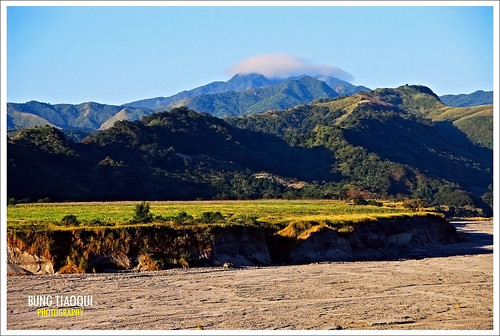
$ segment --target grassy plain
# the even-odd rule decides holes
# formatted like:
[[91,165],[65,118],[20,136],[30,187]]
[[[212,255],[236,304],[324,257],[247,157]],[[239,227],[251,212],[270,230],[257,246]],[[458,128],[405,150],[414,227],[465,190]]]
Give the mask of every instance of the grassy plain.
[[[373,219],[407,215],[412,216],[425,213],[409,211],[397,203],[386,203],[382,206],[364,205],[354,205],[346,201],[324,200],[255,200],[251,201],[156,201],[150,202],[150,211],[154,216],[173,217],[183,212],[199,220],[204,212],[219,212],[224,216],[226,224],[237,218],[249,218],[275,225],[285,225],[293,221],[307,221],[356,222],[368,219]],[[50,228],[61,228],[52,224],[58,224],[65,215],[74,215],[84,225],[93,221],[116,225],[130,225],[130,221],[133,216],[135,206],[139,202],[74,202],[70,203],[42,203],[20,204],[7,207],[7,214],[8,228],[13,228],[36,224],[46,225]]]

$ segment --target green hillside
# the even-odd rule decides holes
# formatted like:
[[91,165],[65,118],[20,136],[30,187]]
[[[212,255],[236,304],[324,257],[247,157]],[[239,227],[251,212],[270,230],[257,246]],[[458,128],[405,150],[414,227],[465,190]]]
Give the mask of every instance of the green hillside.
[[469,137],[469,139],[475,143],[492,149],[493,143],[493,106],[489,105],[466,107],[451,107],[442,103],[437,95],[435,95],[428,87],[404,85],[396,89],[378,89],[366,94],[369,96],[391,104],[406,111],[413,113],[417,116],[421,116],[437,122],[451,122]]
[[[331,150],[337,160],[333,170],[342,174],[346,182],[354,185],[358,189],[391,194],[406,194],[436,202],[445,194],[453,193],[458,197],[464,190],[476,196],[488,198],[492,180],[492,150],[479,145],[493,143],[488,132],[479,133],[470,125],[483,124],[487,130],[491,130],[491,107],[473,108],[451,108],[444,105],[428,88],[417,86],[406,86],[395,89],[381,89],[344,98],[328,99],[308,105],[299,106],[283,111],[276,111],[240,118],[228,118],[229,122],[239,127],[278,135],[291,144],[309,147],[322,146]],[[447,181],[452,184],[441,191],[440,183],[432,179]],[[478,114],[478,108],[484,110]]]

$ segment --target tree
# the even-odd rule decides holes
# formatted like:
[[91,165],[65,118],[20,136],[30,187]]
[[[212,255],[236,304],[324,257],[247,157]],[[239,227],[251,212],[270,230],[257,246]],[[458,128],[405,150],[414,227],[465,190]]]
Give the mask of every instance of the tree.
[[140,203],[135,205],[134,212],[134,216],[132,220],[132,222],[139,223],[147,223],[152,222],[153,218],[153,216],[151,212],[150,211],[150,206],[149,202],[143,201]]

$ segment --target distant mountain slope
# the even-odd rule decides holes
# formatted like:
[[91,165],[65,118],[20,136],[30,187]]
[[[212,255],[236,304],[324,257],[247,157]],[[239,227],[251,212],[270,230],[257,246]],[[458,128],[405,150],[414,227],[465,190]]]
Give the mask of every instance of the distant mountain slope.
[[153,111],[141,108],[136,108],[101,104],[93,102],[84,103],[76,105],[68,104],[58,104],[52,105],[35,101],[31,101],[23,104],[17,103],[7,103],[7,110],[10,129],[45,125],[54,126],[65,129],[72,129],[76,128],[83,129],[99,129],[111,118],[119,119],[118,113],[136,118],[152,113]]
[[141,119],[143,116],[148,115],[153,111],[140,108],[134,108],[124,107],[117,113],[106,120],[99,128],[99,130],[104,130],[109,128],[113,126],[115,122],[119,121],[126,120],[132,121]]
[[[180,106],[179,101],[204,95],[223,93],[232,91],[236,92],[240,92],[251,89],[261,88],[273,85],[278,85],[288,81],[300,79],[299,78],[303,76],[286,78],[268,78],[260,74],[254,73],[250,74],[237,74],[226,82],[221,81],[213,82],[203,86],[190,90],[184,91],[169,97],[159,97],[141,100],[125,104],[126,106],[147,108],[152,109],[161,110],[166,106]],[[314,78],[325,82],[339,95],[348,95],[363,91],[368,91],[369,89],[363,86],[356,86],[336,78],[329,76],[315,76]]]
[[56,127],[55,125],[51,123],[47,120],[39,116],[32,113],[26,112],[21,112],[14,110],[8,110],[7,119],[7,129],[10,130],[23,128],[27,128],[39,126],[44,126],[44,125]]
[[269,79],[260,74],[251,74],[243,75],[237,74],[226,82],[220,81],[214,82],[189,90],[183,91],[170,97],[160,97],[145,99],[125,104],[126,106],[147,108],[152,109],[158,109],[180,100],[206,94],[215,94],[230,91],[234,91],[238,92],[253,88],[258,88],[270,85],[280,84],[283,80],[275,79]]
[[467,107],[485,105],[493,105],[493,91],[485,91],[479,90],[470,94],[448,95],[444,95],[439,97],[441,101],[445,104],[449,106],[456,107]]
[[318,75],[313,78],[323,81],[328,85],[339,95],[350,95],[364,91],[370,91],[370,89],[364,86],[356,86],[352,84],[334,77]]
[[290,80],[277,85],[269,86],[237,92],[232,91],[214,94],[206,94],[178,101],[167,106],[168,109],[182,106],[186,106],[197,111],[208,113],[217,117],[232,116],[260,113],[273,109],[282,109],[297,105],[311,102],[316,99],[334,97],[338,95],[333,89],[324,82],[308,76],[303,76],[296,79]]

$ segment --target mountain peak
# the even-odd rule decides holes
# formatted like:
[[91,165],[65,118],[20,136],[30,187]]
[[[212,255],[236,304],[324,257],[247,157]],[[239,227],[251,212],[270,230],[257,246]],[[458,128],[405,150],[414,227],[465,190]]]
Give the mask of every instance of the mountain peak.
[[247,89],[258,88],[269,85],[277,84],[277,81],[269,79],[263,75],[258,73],[252,73],[246,74],[238,73],[225,83],[223,91],[243,91]]
[[257,73],[237,73],[228,81],[230,81],[243,78],[246,79],[252,79],[256,78],[261,79],[261,78],[268,79],[263,74]]
[[435,98],[439,99],[439,98],[429,87],[422,85],[409,85],[408,84],[398,87],[398,89],[405,90],[410,89],[417,92],[427,94],[435,97]]

